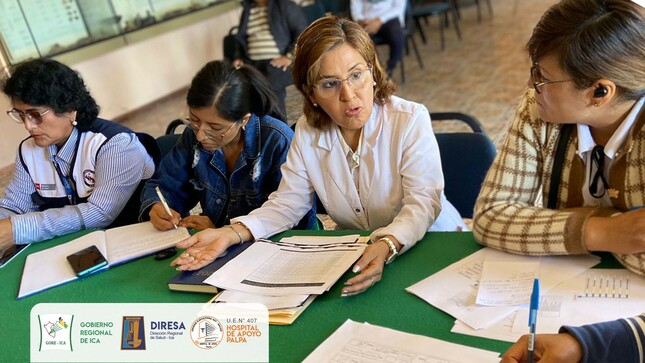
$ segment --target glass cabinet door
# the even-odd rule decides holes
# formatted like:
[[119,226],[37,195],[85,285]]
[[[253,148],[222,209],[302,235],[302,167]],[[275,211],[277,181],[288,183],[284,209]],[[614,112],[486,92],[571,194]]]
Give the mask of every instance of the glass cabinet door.
[[230,0],[0,0],[0,43],[7,62],[13,64],[32,58],[49,57],[104,40],[116,37],[159,22]]

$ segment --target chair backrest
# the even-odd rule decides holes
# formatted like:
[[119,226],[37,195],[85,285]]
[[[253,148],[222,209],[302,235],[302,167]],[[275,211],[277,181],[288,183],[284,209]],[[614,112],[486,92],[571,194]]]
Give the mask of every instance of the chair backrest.
[[235,26],[230,29],[228,34],[224,38],[222,43],[223,47],[223,56],[225,60],[232,62],[240,54],[241,48],[236,38],[237,31],[239,26]]
[[316,1],[311,5],[301,7],[301,8],[307,19],[307,22],[310,24],[316,20],[320,18],[325,16],[325,10],[322,4],[322,3]]
[[179,140],[181,133],[177,133],[178,129],[185,124],[182,119],[175,119],[169,123],[166,129],[165,135],[157,137],[156,141],[159,147],[162,159],[167,154],[177,142]]
[[469,125],[474,132],[435,133],[439,147],[445,184],[444,192],[447,198],[456,208],[463,218],[472,218],[474,206],[485,177],[496,155],[496,150],[493,141],[484,133],[480,123],[474,117],[460,113],[430,113],[433,122],[444,120],[457,120],[462,121]]
[[317,0],[322,5],[325,12],[329,12],[337,16],[341,16],[350,17],[350,0]]
[[[147,179],[140,181],[137,187],[121,212],[108,228],[117,227],[137,223],[138,219],[141,202],[140,199],[140,194]],[[162,156],[160,149],[155,139],[150,134],[136,132],[135,134],[153,160],[155,165],[155,170],[157,170]]]

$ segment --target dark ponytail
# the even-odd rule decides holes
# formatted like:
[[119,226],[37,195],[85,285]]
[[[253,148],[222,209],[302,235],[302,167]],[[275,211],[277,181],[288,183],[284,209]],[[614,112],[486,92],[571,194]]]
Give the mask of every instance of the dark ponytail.
[[250,112],[260,116],[269,115],[284,121],[286,117],[279,111],[277,99],[265,77],[253,67],[244,65],[237,69],[227,61],[210,61],[196,74],[191,83],[187,97],[187,103],[189,107],[194,108],[213,107],[223,119],[233,122],[241,120],[246,114]]
[[243,65],[237,70],[245,76],[248,82],[252,85],[251,104],[253,108],[252,112],[258,115],[269,115],[282,121],[286,121],[286,115],[284,115],[278,106],[279,102],[277,97],[273,91],[266,77],[255,68],[249,65]]

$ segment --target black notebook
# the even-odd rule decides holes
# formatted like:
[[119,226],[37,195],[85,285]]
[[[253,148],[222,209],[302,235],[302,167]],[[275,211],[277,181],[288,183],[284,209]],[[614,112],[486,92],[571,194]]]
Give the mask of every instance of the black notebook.
[[168,283],[169,290],[190,292],[209,293],[215,294],[219,290],[214,286],[204,283],[205,278],[206,279],[216,271],[251,245],[253,243],[244,243],[231,246],[224,254],[211,263],[198,270],[190,271],[184,271],[175,276]]

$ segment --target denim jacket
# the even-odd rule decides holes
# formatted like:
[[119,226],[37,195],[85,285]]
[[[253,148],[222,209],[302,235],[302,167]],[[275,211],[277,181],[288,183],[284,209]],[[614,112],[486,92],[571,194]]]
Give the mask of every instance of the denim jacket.
[[[233,172],[229,176],[221,149],[211,153],[201,148],[193,131],[188,128],[184,131],[177,143],[163,159],[158,173],[146,183],[141,198],[140,218],[146,218],[150,207],[159,200],[154,187],[159,186],[170,207],[185,217],[199,201],[204,214],[218,227],[229,222],[231,218],[244,215],[261,206],[278,187],[282,176],[280,168],[285,161],[288,149],[294,133],[285,123],[270,116],[259,117],[253,113],[243,131],[244,143],[243,149],[236,162]],[[314,206],[300,222],[296,228],[303,229],[312,229],[317,223]]]

